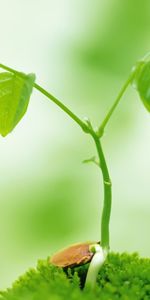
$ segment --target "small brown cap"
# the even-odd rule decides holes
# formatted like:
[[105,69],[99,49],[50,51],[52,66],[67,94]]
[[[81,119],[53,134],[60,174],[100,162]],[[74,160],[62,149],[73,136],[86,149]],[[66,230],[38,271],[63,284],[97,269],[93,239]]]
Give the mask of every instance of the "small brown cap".
[[99,244],[96,242],[87,242],[83,243],[80,243],[72,245],[60,251],[53,255],[50,259],[50,263],[56,266],[61,267],[73,267],[88,263],[89,262],[90,262],[94,254],[90,249],[92,248],[91,246],[95,244]]

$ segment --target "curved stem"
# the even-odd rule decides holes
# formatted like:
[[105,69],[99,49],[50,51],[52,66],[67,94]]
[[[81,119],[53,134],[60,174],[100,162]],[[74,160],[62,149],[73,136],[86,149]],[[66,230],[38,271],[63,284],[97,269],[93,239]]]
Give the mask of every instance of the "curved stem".
[[5,64],[0,64],[0,68],[1,68],[9,72],[16,74],[20,74],[22,73],[9,67],[4,65]]
[[100,138],[103,135],[104,129],[113,113],[118,104],[122,97],[125,91],[131,82],[135,74],[135,72],[132,72],[127,80],[121,89],[116,99],[115,100],[115,101],[107,114],[103,121],[98,130],[98,134]]
[[89,287],[93,289],[96,285],[96,282],[97,276],[100,270],[106,259],[109,249],[109,242],[110,244],[109,235],[109,228],[111,209],[112,196],[111,187],[111,182],[109,173],[105,158],[100,140],[98,135],[93,129],[91,125],[90,128],[90,134],[93,138],[95,143],[98,154],[99,160],[99,165],[101,169],[103,178],[104,192],[104,200],[102,213],[101,222],[101,227],[100,225],[101,230],[100,247],[99,245],[95,245],[95,251],[96,251],[92,259],[87,273],[85,285],[85,289]]
[[109,249],[109,227],[111,208],[112,195],[111,188],[111,182],[109,173],[105,158],[99,137],[93,132],[92,136],[96,145],[97,150],[100,162],[100,164],[102,172],[104,189],[104,202],[102,214],[101,223],[101,245],[103,249]]
[[74,120],[83,130],[83,131],[88,133],[89,132],[88,127],[84,122],[80,119],[68,108],[60,101],[55,97],[36,83],[35,82],[34,87],[48,98],[52,101],[58,106]]

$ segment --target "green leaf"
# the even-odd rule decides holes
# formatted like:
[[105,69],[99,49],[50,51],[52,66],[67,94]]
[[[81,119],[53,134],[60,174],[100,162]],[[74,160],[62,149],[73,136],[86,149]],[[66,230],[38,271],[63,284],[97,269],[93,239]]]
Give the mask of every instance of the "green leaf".
[[150,112],[150,61],[146,62],[142,62],[138,65],[137,70],[136,74],[135,72],[135,77],[134,82],[135,86],[139,93],[141,99],[144,105],[149,112]]
[[2,72],[4,73],[0,73],[0,133],[3,137],[10,133],[22,118],[24,115],[27,109],[30,97],[33,87],[35,79],[35,75],[33,74],[26,75],[22,73],[19,73],[13,74],[9,72]]

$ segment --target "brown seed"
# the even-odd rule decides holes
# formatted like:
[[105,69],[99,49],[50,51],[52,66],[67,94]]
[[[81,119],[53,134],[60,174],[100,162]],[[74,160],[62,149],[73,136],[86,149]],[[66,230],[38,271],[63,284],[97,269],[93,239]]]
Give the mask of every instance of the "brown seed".
[[61,267],[73,267],[88,263],[89,262],[90,262],[94,254],[91,250],[90,252],[90,248],[93,244],[97,244],[97,242],[87,242],[83,243],[80,243],[72,245],[60,251],[53,255],[50,259],[50,263],[56,266]]

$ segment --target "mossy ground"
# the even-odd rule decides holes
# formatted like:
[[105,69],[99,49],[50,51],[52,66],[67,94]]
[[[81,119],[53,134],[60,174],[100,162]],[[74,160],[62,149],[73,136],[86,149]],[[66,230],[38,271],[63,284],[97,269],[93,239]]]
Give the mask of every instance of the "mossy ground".
[[82,290],[81,287],[84,283],[88,265],[83,266],[72,270],[68,270],[68,275],[60,268],[55,267],[49,264],[48,260],[44,261],[39,261],[36,269],[32,269],[22,276],[13,284],[12,288],[0,293],[0,300],[76,300],[94,300],[98,299],[103,300],[116,300],[120,299],[127,300],[150,300],[150,259],[140,258],[135,254],[130,255],[125,253],[121,254],[110,253],[107,260],[100,272],[97,279],[97,286],[95,290]]

